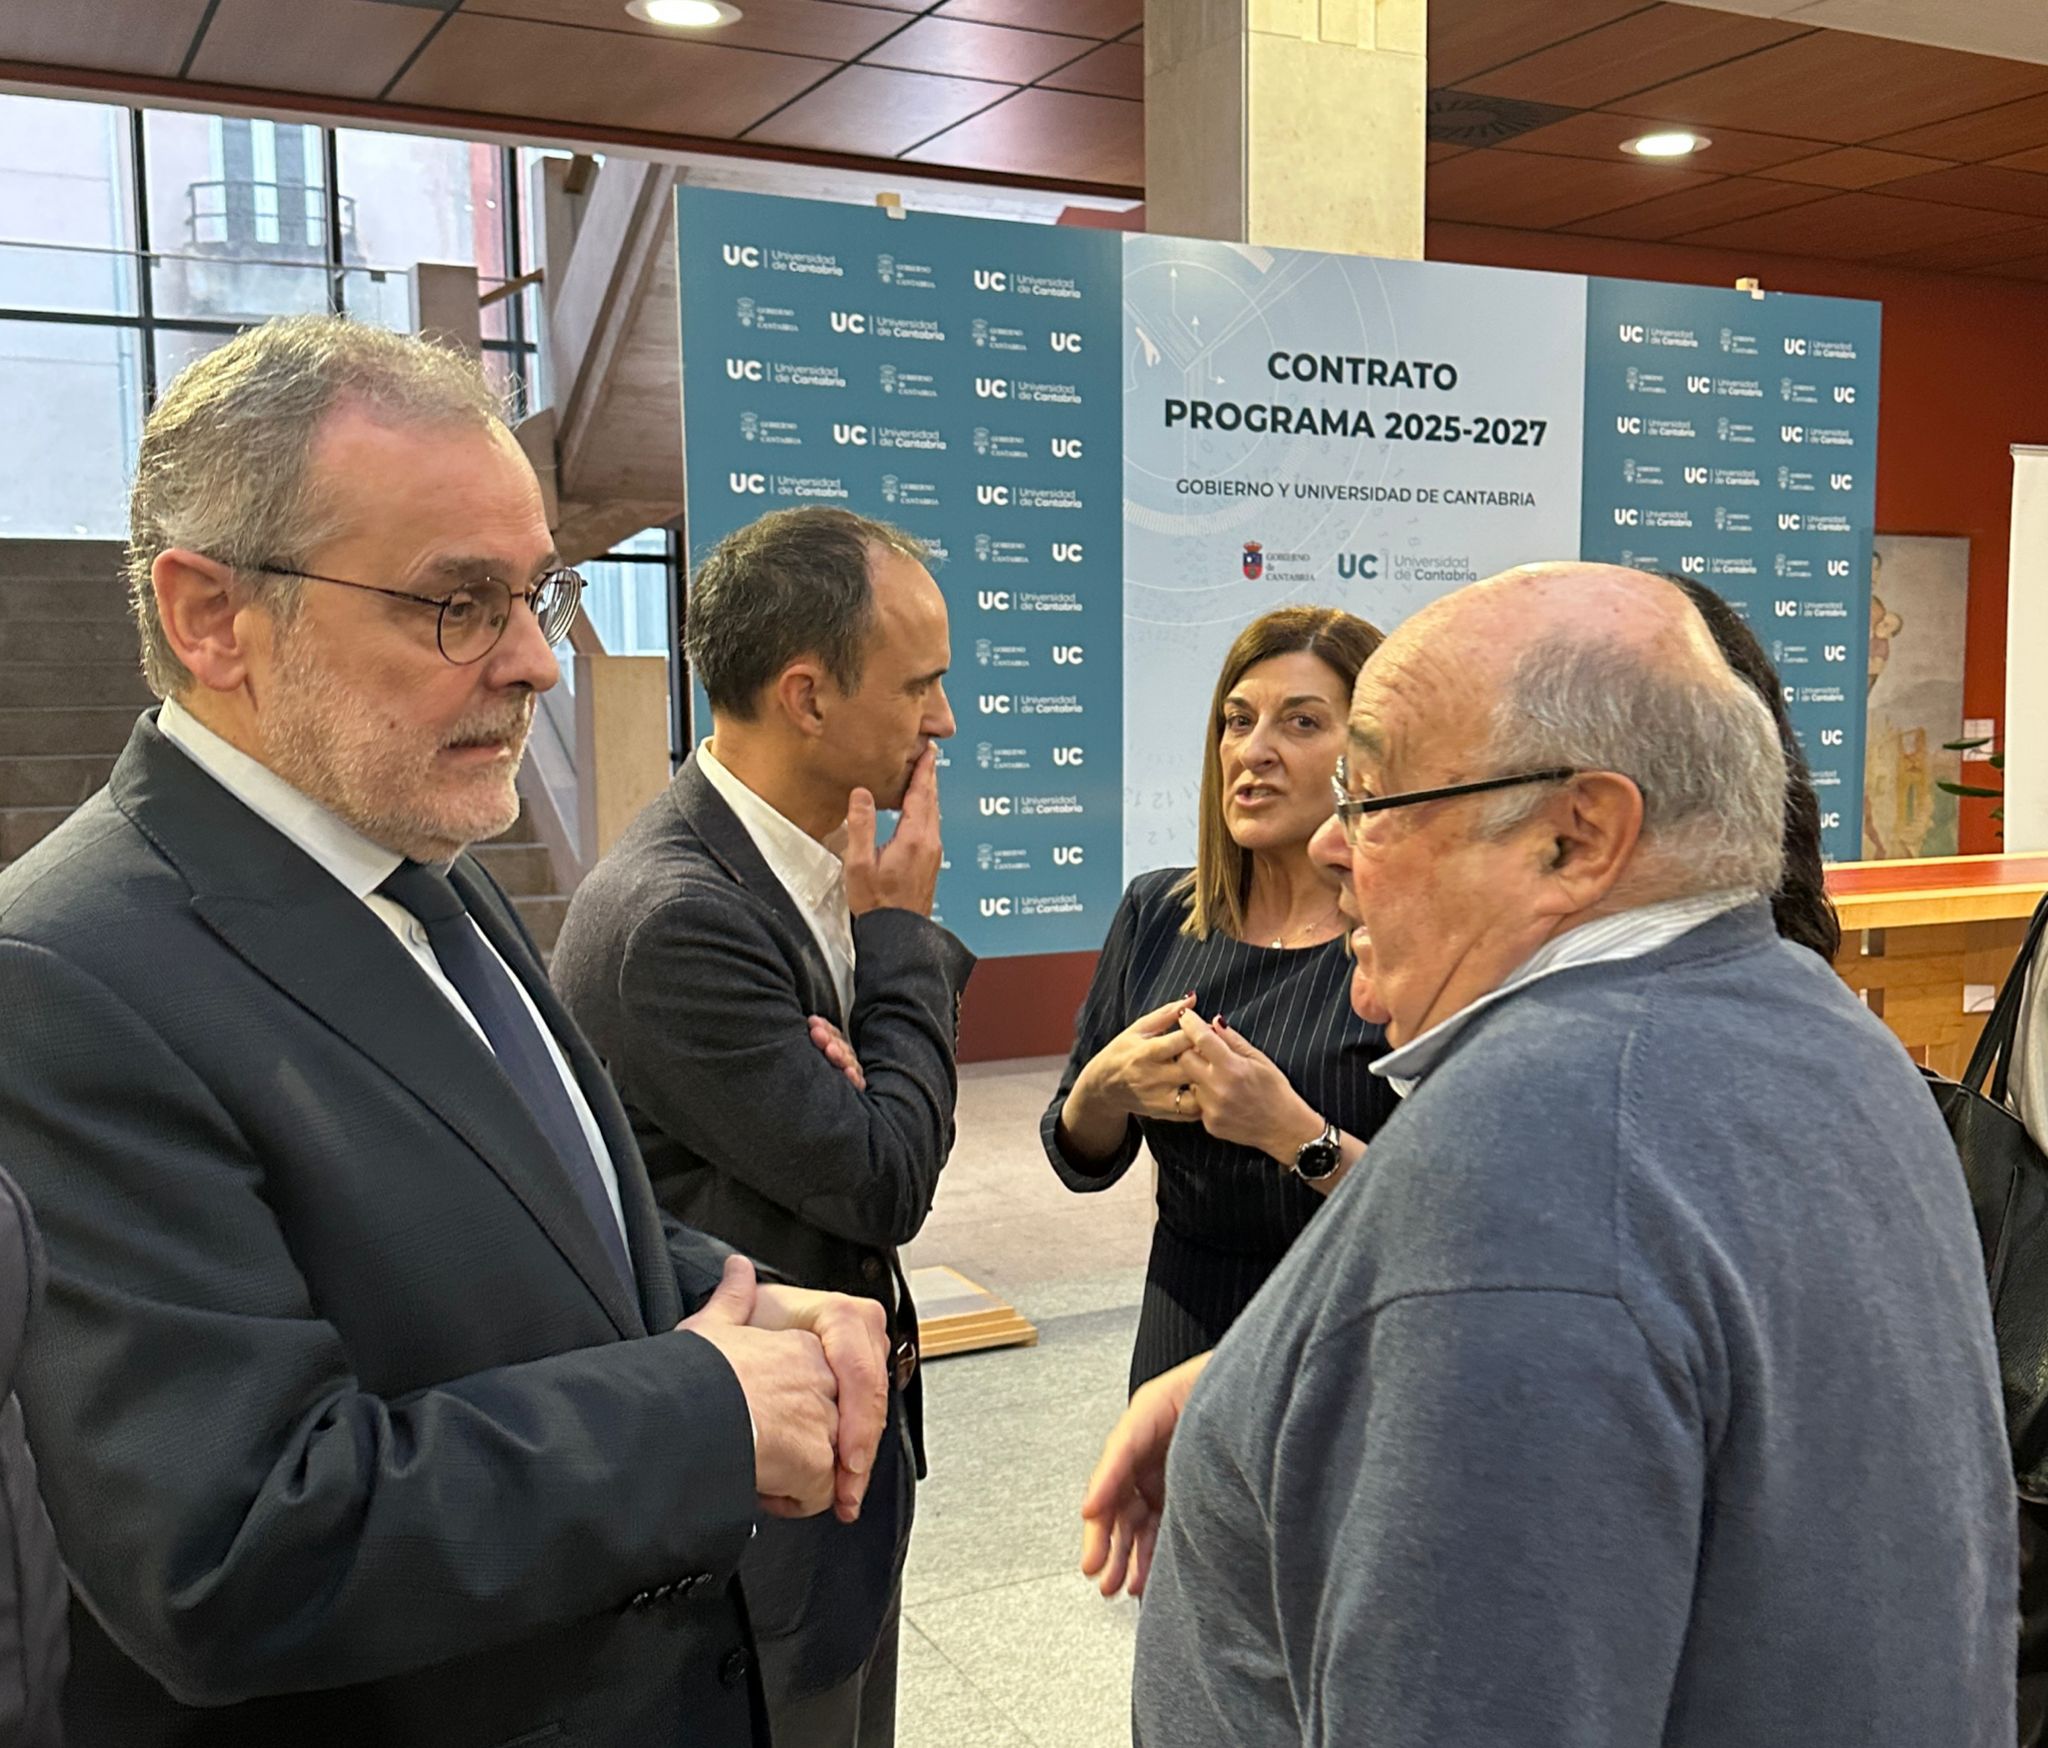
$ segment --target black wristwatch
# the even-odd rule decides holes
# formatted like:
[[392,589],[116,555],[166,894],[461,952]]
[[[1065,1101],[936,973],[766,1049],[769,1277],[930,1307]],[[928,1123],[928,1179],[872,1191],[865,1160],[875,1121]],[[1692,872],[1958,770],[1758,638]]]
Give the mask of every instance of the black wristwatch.
[[1327,1123],[1322,1133],[1297,1149],[1291,1168],[1294,1174],[1306,1184],[1318,1186],[1328,1183],[1342,1168],[1342,1152],[1339,1128],[1333,1123]]

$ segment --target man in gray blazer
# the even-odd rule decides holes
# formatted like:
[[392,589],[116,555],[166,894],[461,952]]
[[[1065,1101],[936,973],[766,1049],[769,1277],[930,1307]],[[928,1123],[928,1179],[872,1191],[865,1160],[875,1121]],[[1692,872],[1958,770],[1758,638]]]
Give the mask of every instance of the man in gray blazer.
[[581,582],[558,567],[534,477],[473,364],[413,339],[319,316],[257,328],[187,369],[166,391],[143,434],[129,560],[147,674],[165,703],[142,718],[107,787],[0,881],[0,1154],[28,1192],[48,1248],[48,1291],[18,1386],[75,1602],[64,1720],[74,1748],[265,1744],[482,1748],[559,1742],[630,1748],[765,1741],[737,1565],[760,1511],[857,1513],[885,1415],[883,1319],[865,1302],[757,1283],[750,1264],[663,1215],[601,1065],[560,1008],[511,909],[464,847],[511,824],[522,746]]
[[[881,1748],[893,1741],[899,1585],[921,1448],[915,1314],[895,1254],[923,1223],[954,1136],[956,1012],[972,956],[929,917],[940,860],[935,745],[955,730],[943,683],[950,657],[945,606],[914,539],[836,507],[776,511],[726,538],[700,568],[689,609],[689,657],[711,700],[715,730],[575,895],[553,962],[561,993],[616,1078],[665,1208],[808,1286],[865,1295],[889,1311],[896,1401],[861,1521],[767,1525],[744,1567],[778,1748]],[[876,809],[901,811],[890,843],[876,848]]]

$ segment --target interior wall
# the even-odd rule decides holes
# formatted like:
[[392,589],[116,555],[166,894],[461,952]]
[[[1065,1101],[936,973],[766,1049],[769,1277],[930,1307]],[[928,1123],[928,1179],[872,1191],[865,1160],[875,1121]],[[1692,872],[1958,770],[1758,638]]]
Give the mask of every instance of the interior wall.
[[[1427,229],[1427,260],[1724,286],[1757,275],[1768,290],[1873,299],[1884,303],[1877,517],[1882,533],[1968,536],[1971,550],[1965,689],[1965,714],[2001,722],[2004,710],[2012,443],[2048,443],[2048,286],[1845,263],[1433,223]],[[1081,953],[987,961],[975,972],[962,1006],[962,1060],[1065,1052],[1095,956]],[[2000,847],[1989,801],[1964,801],[1960,820],[1963,853],[1991,853]],[[1089,214],[1086,222],[1141,230],[1143,210],[1129,214]]]

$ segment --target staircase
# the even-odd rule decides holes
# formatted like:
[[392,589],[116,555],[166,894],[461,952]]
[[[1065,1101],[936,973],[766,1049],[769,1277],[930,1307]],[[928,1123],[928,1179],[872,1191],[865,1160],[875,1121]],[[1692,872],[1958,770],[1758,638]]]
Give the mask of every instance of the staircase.
[[0,867],[23,855],[104,784],[140,710],[153,701],[140,673],[136,631],[127,611],[120,543],[103,541],[0,539]]
[[[0,868],[24,854],[105,783],[140,711],[154,702],[140,674],[137,634],[127,606],[119,542],[0,538]],[[513,901],[544,954],[552,950],[569,900],[557,890],[549,854],[523,811],[509,831],[476,852]]]

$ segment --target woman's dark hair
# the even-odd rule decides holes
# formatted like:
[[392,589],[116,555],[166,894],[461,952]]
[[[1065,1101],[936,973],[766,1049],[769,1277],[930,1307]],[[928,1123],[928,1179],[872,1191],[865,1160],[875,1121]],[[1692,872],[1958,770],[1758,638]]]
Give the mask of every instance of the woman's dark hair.
[[1841,926],[1826,892],[1821,847],[1820,808],[1808,765],[1785,706],[1780,678],[1766,651],[1748,625],[1720,595],[1695,579],[1659,572],[1687,595],[1702,617],[1728,665],[1757,692],[1773,715],[1785,753],[1788,773],[1784,817],[1784,872],[1771,906],[1778,931],[1786,940],[1810,948],[1831,964],[1841,945]]

